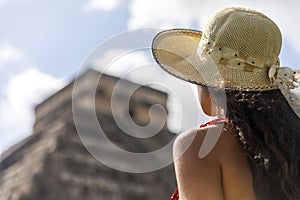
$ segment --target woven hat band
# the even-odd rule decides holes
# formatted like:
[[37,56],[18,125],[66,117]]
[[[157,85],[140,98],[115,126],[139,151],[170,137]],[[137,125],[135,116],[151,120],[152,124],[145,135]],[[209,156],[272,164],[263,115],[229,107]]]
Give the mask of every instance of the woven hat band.
[[279,57],[276,62],[277,63],[266,63],[256,58],[254,58],[250,56],[244,55],[241,53],[237,51],[227,47],[221,47],[209,45],[207,43],[203,44],[203,42],[201,42],[198,47],[197,51],[198,55],[204,56],[202,55],[204,54],[209,57],[213,60],[216,65],[229,68],[230,69],[243,70],[241,71],[254,72],[260,73],[263,71],[268,71],[272,65],[277,64],[275,65],[279,65]]
[[[201,85],[205,85],[211,87],[224,88],[228,90],[237,90],[254,91],[273,90],[277,88],[277,85],[271,82],[268,76],[269,69],[264,67],[261,65],[260,67],[249,64],[248,62],[240,58],[232,58],[231,60],[227,58],[219,59],[220,61],[216,63],[216,56],[213,55],[213,53],[209,54],[209,52],[201,51],[203,52],[196,52],[192,55],[181,62],[177,65],[173,65],[169,66],[164,65],[163,67],[173,74],[186,80],[195,80]],[[187,71],[193,72],[187,67],[191,68],[192,65],[194,69],[193,73],[187,73]]]

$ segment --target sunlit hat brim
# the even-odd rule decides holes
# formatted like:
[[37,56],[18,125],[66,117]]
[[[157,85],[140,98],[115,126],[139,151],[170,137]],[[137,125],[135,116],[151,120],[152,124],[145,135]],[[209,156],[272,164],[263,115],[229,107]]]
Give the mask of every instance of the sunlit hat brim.
[[199,43],[202,35],[202,32],[194,30],[184,29],[173,29],[160,32],[154,39],[152,45],[152,52],[155,59],[158,64],[165,70],[175,76],[181,79],[194,83],[199,84],[203,84],[202,80],[198,80],[201,76],[195,68],[192,63],[187,62],[187,58],[188,58],[196,52]]

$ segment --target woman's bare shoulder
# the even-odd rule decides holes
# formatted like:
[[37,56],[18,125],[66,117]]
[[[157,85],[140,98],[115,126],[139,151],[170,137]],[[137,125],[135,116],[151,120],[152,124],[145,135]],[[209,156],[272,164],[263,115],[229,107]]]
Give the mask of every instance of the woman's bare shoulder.
[[207,156],[212,156],[218,152],[222,154],[223,150],[229,150],[228,148],[232,149],[232,145],[239,146],[235,131],[230,128],[222,123],[218,124],[209,126],[202,128],[197,128],[188,130],[178,135],[175,140],[173,149],[175,158],[179,158],[185,154],[189,154],[189,156],[192,154],[196,155],[197,153],[197,158],[203,158]]
[[[224,156],[222,150],[224,142],[220,140],[227,140],[226,136],[222,135],[226,133],[221,125],[213,125],[205,128],[193,129],[181,133],[176,139],[174,145],[174,157],[176,174],[180,193],[182,199],[223,199],[222,173],[220,157]],[[201,151],[201,147],[207,145],[213,147],[206,155],[201,157],[200,153]]]

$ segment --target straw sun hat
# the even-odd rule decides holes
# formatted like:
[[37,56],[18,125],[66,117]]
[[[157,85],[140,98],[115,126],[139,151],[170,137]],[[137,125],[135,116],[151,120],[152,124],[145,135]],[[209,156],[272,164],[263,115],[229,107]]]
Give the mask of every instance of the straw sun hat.
[[281,49],[282,39],[281,33],[278,27],[273,21],[263,14],[254,10],[236,7],[226,8],[216,13],[208,22],[203,32],[195,30],[183,29],[175,29],[163,31],[157,34],[152,43],[152,52],[155,59],[162,68],[173,75],[189,82],[201,85],[215,87],[221,87],[229,90],[252,91],[263,91],[283,88],[289,90],[297,86],[297,73],[286,67],[279,67],[279,54]]

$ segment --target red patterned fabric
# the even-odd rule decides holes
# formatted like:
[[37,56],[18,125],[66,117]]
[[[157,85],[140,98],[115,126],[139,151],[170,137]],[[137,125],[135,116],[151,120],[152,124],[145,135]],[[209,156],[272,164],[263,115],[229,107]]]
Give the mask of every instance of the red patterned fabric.
[[[200,128],[206,127],[207,126],[212,125],[219,122],[224,122],[228,120],[225,118],[217,118],[219,119],[215,119],[206,123],[201,125]],[[175,192],[173,194],[170,199],[171,200],[179,200],[179,195],[178,188],[176,188]]]

